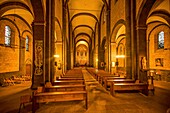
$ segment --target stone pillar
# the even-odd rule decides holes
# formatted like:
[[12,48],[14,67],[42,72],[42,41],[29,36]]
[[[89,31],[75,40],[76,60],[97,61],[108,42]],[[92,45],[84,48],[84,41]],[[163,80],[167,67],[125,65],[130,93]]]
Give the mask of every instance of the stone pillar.
[[45,81],[52,81],[54,76],[54,50],[55,45],[54,44],[55,32],[54,34],[55,30],[54,32],[55,28],[55,1],[53,0],[49,0],[47,1],[46,2],[46,15],[47,13],[46,20],[46,31],[45,46],[45,54],[44,52],[45,58]]
[[62,55],[63,53],[62,57],[63,61],[63,71],[64,73],[67,69],[67,55],[68,57],[67,52],[67,47],[68,49],[67,45],[66,32],[67,28],[66,30],[67,23],[66,25],[67,22],[69,24],[67,20],[66,22],[67,15],[66,17],[67,9],[65,5],[65,1],[63,0],[62,1],[62,26],[63,30],[62,28],[63,33],[62,40],[62,49],[63,47],[62,51],[63,49]]
[[[89,65],[92,65],[93,63],[93,54],[92,45],[89,45],[89,51],[88,49],[89,55]],[[94,38],[94,37],[93,36],[93,38]],[[92,43],[91,42],[91,44],[92,44]]]
[[55,61],[54,63],[55,59],[54,57],[55,51],[55,0],[51,0],[51,38],[50,43],[51,47],[51,51],[50,55],[51,53],[50,57],[51,61],[50,59],[50,72],[51,76],[50,77],[50,81],[57,80],[53,77],[55,77],[54,73],[55,75]]
[[45,59],[44,55],[45,51],[44,47],[45,31],[45,22],[35,21],[32,23],[33,33],[33,69],[32,84],[31,88],[33,89],[36,88],[42,84],[40,83],[44,83],[45,77]]
[[[97,51],[96,56],[97,54],[96,59],[98,59],[97,65],[96,68],[101,69],[102,69],[100,63],[101,65],[102,60],[101,56],[103,55],[101,51],[101,33],[100,35],[101,31],[101,25],[102,24],[98,23],[98,27],[97,31],[98,35],[96,35],[96,39],[97,38],[95,46],[96,46],[97,43],[98,45],[98,49],[97,47],[98,53]],[[97,58],[97,56],[98,56],[98,57]]]
[[131,6],[131,0],[126,0],[125,3],[125,14],[126,28],[126,77],[128,78],[132,78],[132,63],[131,56],[132,58],[131,53],[131,14],[130,10]]
[[110,30],[110,24],[111,26],[110,22],[111,24],[110,19],[110,12],[111,0],[108,0],[107,12],[106,21],[107,19],[106,24],[106,35],[107,39],[106,37],[107,48],[106,46],[107,51],[106,49],[107,55],[107,62],[106,63],[107,67],[106,71],[111,72],[111,43]]
[[132,63],[131,68],[132,66],[131,70],[132,68],[131,75],[133,79],[137,79],[136,74],[137,76],[136,70],[136,66],[137,68],[136,63],[136,54],[137,48],[136,50],[137,46],[136,31],[135,26],[136,28],[136,0],[131,0],[131,57]]
[[137,26],[137,63],[136,61],[137,65],[137,75],[139,76],[137,76],[139,80],[144,81],[146,81],[147,75],[147,70],[143,70],[142,67],[141,62],[142,58],[147,56],[147,49],[146,34],[146,26]]
[[[98,66],[98,68],[104,70],[105,66],[104,68],[104,56],[105,54],[104,50],[105,52],[104,48],[100,47],[98,55],[99,56],[98,63],[99,61]],[[103,67],[102,65],[103,62]]]
[[[111,43],[111,51],[110,54],[111,54],[111,72],[113,74],[113,73],[116,73],[116,42],[113,42]],[[113,65],[112,65],[112,62],[113,62]],[[114,65],[114,66],[113,65]]]
[[21,36],[19,37],[20,39],[19,52],[20,53],[19,58],[19,71],[21,72],[18,72],[22,75],[24,75],[26,72],[25,68],[26,70],[25,57],[25,48],[22,47],[25,47],[25,38]]
[[136,24],[135,25],[136,21],[135,19],[136,17],[136,7],[135,7],[136,5],[135,0],[126,0],[125,3],[126,11],[125,9],[126,13],[125,11],[126,19],[126,70],[127,78],[130,78],[137,79],[136,74],[136,50],[137,52],[136,47],[137,49],[136,40],[136,32],[135,28]]

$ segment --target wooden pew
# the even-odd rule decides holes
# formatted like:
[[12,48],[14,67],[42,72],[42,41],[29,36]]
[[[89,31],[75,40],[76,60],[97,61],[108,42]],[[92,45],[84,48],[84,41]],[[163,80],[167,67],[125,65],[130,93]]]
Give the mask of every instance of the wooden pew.
[[60,78],[85,78],[81,75],[82,76],[78,75],[62,75],[64,76],[60,76]]
[[83,80],[62,80],[58,81],[54,81],[52,84],[53,86],[58,85],[79,85],[77,84],[81,85],[79,84],[85,84],[85,81]]
[[45,87],[44,90],[46,92],[53,92],[66,91],[85,91],[86,90],[86,86],[84,85],[56,85],[58,86],[53,86]]
[[86,69],[95,79],[96,69],[95,68],[86,68]]
[[103,78],[104,80],[103,79],[104,84],[103,82],[104,86],[106,86],[108,80],[120,79],[123,80],[127,78],[123,77],[105,77]]
[[98,70],[98,71],[95,75],[95,79],[100,82],[101,76],[104,75],[110,75],[110,73],[103,70]]
[[83,76],[82,69],[72,69],[70,70],[69,70],[64,74],[62,75],[67,76]]
[[63,78],[59,78],[57,79],[58,81],[63,80],[84,80],[84,78],[75,78],[71,77],[73,78],[69,78],[65,77],[67,78],[64,77]]
[[73,69],[69,70],[65,73],[60,75],[59,78],[84,78],[82,71],[82,69]]
[[87,69],[90,74],[97,80],[98,80],[99,75],[102,74],[109,74],[109,73],[103,70],[99,70],[94,68],[89,68],[91,69]]
[[85,102],[86,109],[88,109],[87,92],[85,91],[69,91],[65,92],[51,92],[37,93],[33,93],[33,101],[32,108],[32,112],[35,113],[36,109],[39,107],[39,103],[54,102],[70,101],[80,100],[84,100]]
[[108,74],[110,75],[104,75],[100,76],[98,82],[99,80],[102,85],[104,84],[105,77],[106,78],[120,78],[120,75]]
[[104,86],[107,90],[108,85],[110,87],[112,83],[112,82],[117,83],[135,83],[135,80],[131,79],[109,79],[111,80],[106,80]]
[[115,91],[131,91],[135,90],[142,91],[143,94],[148,95],[148,84],[146,83],[116,83],[112,82],[112,84],[110,88],[110,91],[111,95],[115,96]]

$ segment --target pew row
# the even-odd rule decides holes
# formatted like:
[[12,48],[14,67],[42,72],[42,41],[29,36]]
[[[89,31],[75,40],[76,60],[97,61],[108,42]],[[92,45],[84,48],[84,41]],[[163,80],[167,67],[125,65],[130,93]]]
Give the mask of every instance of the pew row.
[[33,93],[33,101],[32,108],[32,112],[35,113],[36,109],[40,108],[39,107],[39,103],[55,102],[71,101],[82,100],[86,101],[85,102],[86,109],[88,109],[87,92],[85,91],[69,91],[67,92],[49,92],[37,93]]
[[115,80],[113,79],[120,80],[125,80],[127,78],[123,77],[104,77],[103,80],[103,84],[101,85],[106,86],[108,80]]
[[106,89],[111,86],[112,82],[117,83],[135,83],[135,80],[131,79],[109,79],[111,80],[107,80],[104,82],[104,86]]
[[112,84],[110,88],[110,94],[114,96],[115,96],[115,91],[134,91],[135,90],[142,91],[143,94],[148,95],[148,84],[146,83],[116,83],[112,82]]
[[56,85],[58,86],[53,86],[45,87],[44,91],[47,92],[53,92],[66,91],[85,91],[86,90],[86,86],[84,85]]
[[60,78],[84,78],[84,76],[82,75],[78,75],[72,74],[74,75],[60,75],[59,79]]
[[125,79],[125,77],[120,77],[120,75],[104,75],[100,76],[98,81],[100,81],[101,85],[104,85],[104,81],[108,78],[113,78],[113,79],[117,78],[118,79],[123,79],[121,78]]
[[52,83],[53,86],[58,85],[77,85],[80,84],[78,85],[85,84],[85,81],[83,80],[62,80],[58,81],[59,80],[55,81]]
[[56,79],[59,81],[62,80],[84,80],[84,78],[75,78],[77,77],[73,78],[74,77],[71,78],[64,77]]

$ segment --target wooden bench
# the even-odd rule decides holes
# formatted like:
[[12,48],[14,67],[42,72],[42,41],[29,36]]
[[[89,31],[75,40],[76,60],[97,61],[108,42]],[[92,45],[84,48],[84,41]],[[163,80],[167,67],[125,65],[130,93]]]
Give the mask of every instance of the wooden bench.
[[62,75],[64,76],[60,76],[60,78],[85,78],[81,75]]
[[111,80],[106,80],[104,86],[107,90],[107,87],[110,87],[112,83],[112,82],[117,83],[135,83],[135,80],[131,79],[109,79]]
[[146,83],[116,83],[112,82],[112,84],[110,88],[110,91],[111,95],[115,96],[115,91],[128,91],[139,90],[140,91],[141,90],[143,94],[148,95],[148,84]]
[[83,74],[62,74],[61,73],[60,78],[84,78]]
[[56,85],[79,85],[77,84],[81,85],[79,84],[85,84],[85,81],[83,80],[62,80],[58,81],[54,81],[52,84],[53,86]]
[[106,75],[106,76],[111,75],[109,73],[104,71],[105,70],[100,70],[95,74],[95,78],[98,82],[99,80],[99,84],[100,82],[101,76]]
[[80,100],[84,100],[85,102],[86,109],[88,109],[87,92],[85,91],[70,91],[66,92],[51,92],[37,93],[33,93],[33,101],[32,108],[32,112],[35,113],[36,109],[39,107],[39,103],[54,102],[70,101]]
[[104,88],[106,85],[108,80],[112,80],[117,79],[123,80],[127,78],[123,77],[105,77],[103,78],[104,80],[103,79],[104,84],[103,82]]
[[120,78],[120,75],[114,75],[110,74],[108,75],[104,75],[100,76],[98,82],[99,80],[102,85],[103,85],[106,78]]
[[58,81],[63,80],[84,80],[84,78],[75,78],[71,77],[73,78],[69,78],[65,77],[67,78],[64,77],[63,78],[59,78],[57,79]]
[[86,90],[86,86],[84,85],[56,85],[58,86],[53,86],[45,87],[44,90],[46,92],[53,92],[66,91],[82,91]]

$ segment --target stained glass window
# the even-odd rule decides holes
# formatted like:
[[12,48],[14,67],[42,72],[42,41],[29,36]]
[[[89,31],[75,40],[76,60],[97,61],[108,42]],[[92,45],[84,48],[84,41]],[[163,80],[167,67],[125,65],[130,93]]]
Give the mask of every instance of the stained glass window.
[[26,51],[29,51],[29,38],[30,37],[26,36]]
[[5,26],[5,44],[6,46],[10,46],[11,44],[11,28],[9,26]]
[[160,33],[159,31],[158,38],[158,49],[164,48],[164,32],[162,30]]

